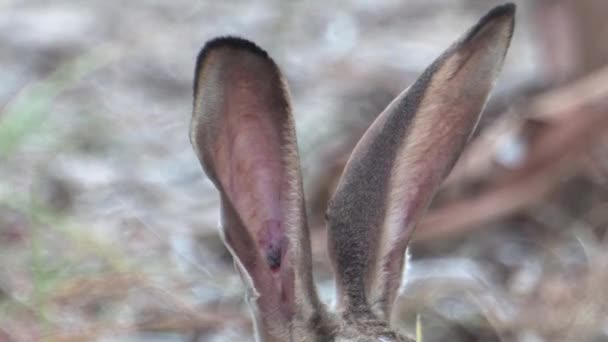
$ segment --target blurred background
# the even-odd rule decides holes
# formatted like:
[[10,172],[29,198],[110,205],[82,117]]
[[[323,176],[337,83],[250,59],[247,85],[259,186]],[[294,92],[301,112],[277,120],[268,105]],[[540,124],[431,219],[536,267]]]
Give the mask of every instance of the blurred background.
[[[0,0],[0,341],[252,341],[252,327],[243,297],[243,287],[216,230],[219,206],[216,191],[202,172],[187,138],[195,57],[205,41],[218,35],[235,34],[255,41],[273,56],[287,77],[292,91],[313,242],[315,276],[323,298],[331,302],[333,282],[326,254],[323,209],[351,149],[375,116],[454,40],[500,0],[217,1],[66,1]],[[504,68],[475,137],[417,229],[403,295],[398,302],[394,326],[412,332],[418,315],[425,341],[608,341],[608,256],[606,231],[608,227],[608,58],[608,2],[601,0],[519,0],[514,38]]]

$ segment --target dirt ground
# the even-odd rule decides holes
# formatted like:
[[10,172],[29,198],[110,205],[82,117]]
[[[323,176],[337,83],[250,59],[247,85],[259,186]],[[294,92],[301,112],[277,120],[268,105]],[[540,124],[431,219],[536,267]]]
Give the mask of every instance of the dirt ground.
[[[318,216],[324,204],[319,204],[318,187],[331,175],[329,151],[348,150],[372,118],[454,40],[498,1],[465,0],[299,1],[69,1],[4,0],[0,2],[0,320],[0,341],[252,341],[251,325],[243,297],[243,287],[217,234],[219,204],[216,190],[204,176],[188,140],[195,56],[205,41],[219,35],[237,35],[251,39],[269,51],[285,73],[291,88],[310,217]],[[425,341],[608,341],[607,304],[605,290],[608,263],[602,233],[608,222],[608,194],[606,186],[580,173],[564,178],[562,186],[545,201],[467,233],[415,242],[407,280],[394,325],[412,332],[418,314],[421,318]],[[506,95],[544,74],[531,26],[528,3],[518,0],[517,29],[490,108],[508,108],[519,99]],[[330,303],[334,287],[326,256],[322,223],[313,226],[316,279],[322,296]]]

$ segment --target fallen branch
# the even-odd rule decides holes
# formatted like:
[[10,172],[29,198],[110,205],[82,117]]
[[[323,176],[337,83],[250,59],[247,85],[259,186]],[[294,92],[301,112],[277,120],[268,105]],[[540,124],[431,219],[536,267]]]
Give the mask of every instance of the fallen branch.
[[527,117],[550,122],[538,136],[529,143],[524,161],[515,169],[505,171],[504,175],[488,189],[473,198],[461,200],[430,211],[418,226],[414,240],[428,240],[442,236],[458,234],[478,227],[483,224],[502,218],[532,205],[540,200],[559,185],[561,181],[577,172],[582,165],[580,157],[591,150],[608,130],[608,67],[597,73],[568,87],[558,89],[538,97],[526,109]]

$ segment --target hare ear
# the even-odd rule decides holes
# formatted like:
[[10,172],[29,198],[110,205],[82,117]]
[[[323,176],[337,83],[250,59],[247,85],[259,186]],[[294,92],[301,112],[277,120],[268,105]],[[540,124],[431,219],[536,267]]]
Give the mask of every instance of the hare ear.
[[305,216],[298,152],[293,118],[291,112],[288,90],[279,70],[267,53],[253,43],[239,38],[228,37],[212,40],[201,50],[197,62],[194,86],[194,107],[191,125],[190,139],[205,172],[218,189],[221,197],[223,235],[225,243],[232,253],[241,274],[254,296],[252,300],[263,334],[284,335],[294,314],[305,316],[319,306],[312,279],[309,233]]
[[354,149],[328,208],[329,250],[336,271],[339,301],[343,309],[352,312],[372,310],[390,320],[391,308],[401,282],[405,250],[418,219],[426,210],[438,186],[451,169],[475,128],[490,91],[501,68],[513,32],[515,5],[507,4],[493,9],[427,68],[416,82],[393,101],[374,122]]

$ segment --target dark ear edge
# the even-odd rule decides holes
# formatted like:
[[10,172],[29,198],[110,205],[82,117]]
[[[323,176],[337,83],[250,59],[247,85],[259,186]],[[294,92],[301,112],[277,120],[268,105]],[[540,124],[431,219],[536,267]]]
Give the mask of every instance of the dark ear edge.
[[438,186],[449,172],[472,134],[502,65],[513,34],[515,5],[510,3],[492,9],[468,30],[427,68],[413,85],[396,98],[368,129],[353,151],[331,200],[328,204],[327,218],[329,231],[328,248],[336,272],[338,296],[342,308],[350,312],[371,311],[388,320],[400,286],[405,250],[418,220],[425,212]]
[[278,67],[274,61],[266,51],[253,42],[241,37],[235,36],[220,36],[208,41],[199,52],[196,60],[195,71],[195,75],[193,87],[193,96],[195,96],[198,92],[200,72],[210,52],[218,48],[232,48],[240,50],[246,50],[256,55],[265,59],[274,66],[274,68],[278,71]]
[[306,320],[324,312],[318,299],[312,277],[309,235],[304,206],[296,134],[287,85],[278,66],[266,52],[254,43],[239,37],[227,36],[213,39],[204,45],[197,57],[193,89],[194,93],[190,140],[205,172],[221,194],[224,241],[235,259],[246,284],[253,288],[250,302],[259,326],[258,332],[266,340],[279,340],[291,326],[293,319]]
[[[473,26],[465,36],[463,42],[473,39],[474,36],[491,21],[492,21],[499,17],[506,17],[513,18],[516,10],[516,5],[513,3],[506,3],[492,9],[478,21],[476,25]],[[510,36],[512,36],[514,26],[511,26]]]
[[[281,90],[285,99],[285,110],[291,114],[289,98],[289,92],[283,78],[282,73],[279,67],[269,54],[269,53],[255,43],[245,38],[237,36],[225,35],[227,36],[219,36],[206,42],[199,52],[196,59],[193,86],[193,115],[190,127],[189,138],[198,155],[202,151],[198,151],[198,143],[195,141],[197,125],[200,124],[200,114],[198,120],[196,119],[200,104],[196,102],[202,92],[201,85],[204,80],[202,80],[203,72],[209,61],[210,56],[216,51],[231,50],[235,53],[249,53],[263,60],[266,68],[276,76],[281,84]],[[220,186],[218,176],[212,168],[208,167],[208,164],[203,155],[199,155],[204,171],[210,179],[216,186]]]

